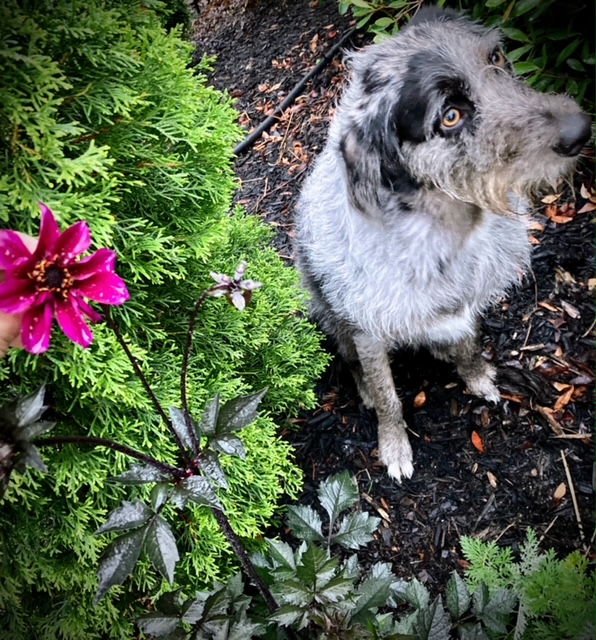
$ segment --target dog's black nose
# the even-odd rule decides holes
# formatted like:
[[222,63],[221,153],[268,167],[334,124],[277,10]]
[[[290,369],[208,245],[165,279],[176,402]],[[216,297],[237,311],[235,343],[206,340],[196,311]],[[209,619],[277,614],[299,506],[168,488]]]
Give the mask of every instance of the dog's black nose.
[[567,157],[572,157],[578,155],[583,147],[591,137],[591,128],[592,120],[586,113],[576,113],[560,119],[560,138],[558,143],[554,147],[554,151],[559,155]]

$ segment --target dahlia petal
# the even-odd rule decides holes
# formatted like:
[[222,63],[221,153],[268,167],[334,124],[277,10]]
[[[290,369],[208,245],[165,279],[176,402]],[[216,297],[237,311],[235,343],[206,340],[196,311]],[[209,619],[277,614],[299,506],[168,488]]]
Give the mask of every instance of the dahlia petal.
[[64,299],[57,299],[55,303],[56,318],[62,330],[70,340],[84,347],[88,347],[93,342],[93,334],[84,320],[83,313],[75,297],[71,295]]
[[78,292],[88,299],[104,304],[115,305],[120,305],[127,301],[130,297],[124,282],[117,274],[110,272],[101,272],[95,274],[84,280],[76,282],[75,286]]
[[5,269],[9,268],[17,261],[21,262],[31,257],[31,252],[17,232],[10,230],[0,230],[0,269]]
[[96,323],[104,320],[103,316],[92,308],[87,302],[82,299],[83,298],[77,297],[77,303],[81,310],[91,321]]
[[84,221],[79,221],[68,228],[63,232],[57,240],[55,246],[55,253],[59,255],[64,259],[69,261],[87,250],[91,243],[91,236],[88,224]]
[[33,281],[29,279],[16,279],[10,278],[0,284],[0,311],[7,313],[21,313],[35,304],[37,295]]
[[102,248],[91,255],[79,261],[69,265],[69,273],[77,280],[82,280],[87,278],[100,272],[113,272],[117,256],[115,252],[106,248]]
[[53,310],[53,305],[51,300],[43,304],[35,306],[26,310],[23,316],[21,334],[21,338],[24,348],[31,353],[38,354],[46,351],[49,347],[52,328]]
[[41,221],[38,245],[35,252],[36,257],[42,257],[49,253],[53,253],[56,242],[60,236],[60,230],[54,215],[52,211],[45,204],[40,202],[41,216]]

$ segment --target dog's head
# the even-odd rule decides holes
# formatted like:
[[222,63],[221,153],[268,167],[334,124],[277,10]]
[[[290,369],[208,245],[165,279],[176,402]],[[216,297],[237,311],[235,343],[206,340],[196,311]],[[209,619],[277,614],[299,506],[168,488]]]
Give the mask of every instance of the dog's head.
[[545,183],[553,185],[572,168],[578,155],[591,136],[591,119],[568,97],[537,93],[515,75],[503,51],[500,33],[471,21],[456,12],[434,8],[423,10],[398,35],[351,55],[353,76],[336,115],[336,140],[345,163],[351,197],[355,205],[366,214],[382,209],[397,198],[404,209],[420,189],[438,190],[456,199],[504,214],[511,210],[511,193],[525,195]]

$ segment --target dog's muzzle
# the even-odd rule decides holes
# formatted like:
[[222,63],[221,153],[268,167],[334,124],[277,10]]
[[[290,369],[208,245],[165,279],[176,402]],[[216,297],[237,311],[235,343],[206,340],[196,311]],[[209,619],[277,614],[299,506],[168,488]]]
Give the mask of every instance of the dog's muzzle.
[[591,137],[591,129],[592,122],[591,117],[584,113],[575,113],[560,118],[559,141],[552,149],[559,155],[565,157],[573,157],[578,155]]

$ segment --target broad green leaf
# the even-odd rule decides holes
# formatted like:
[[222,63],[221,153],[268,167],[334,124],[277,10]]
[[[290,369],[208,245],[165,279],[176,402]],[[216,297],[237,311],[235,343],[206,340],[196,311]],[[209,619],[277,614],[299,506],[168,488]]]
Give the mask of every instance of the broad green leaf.
[[155,482],[165,482],[172,479],[169,475],[153,466],[146,464],[134,464],[126,471],[120,475],[112,478],[112,480],[126,485],[137,485]]
[[225,435],[217,436],[209,441],[209,446],[213,449],[221,453],[228,455],[234,455],[242,459],[246,459],[246,452],[242,440],[236,436],[223,434]]
[[582,63],[578,60],[574,58],[570,58],[566,60],[566,64],[572,69],[575,71],[582,72],[586,71]]
[[474,613],[479,617],[481,615],[489,600],[489,591],[487,585],[483,582],[481,582],[474,591],[473,595]]
[[485,624],[488,629],[496,633],[505,634],[507,630],[506,623],[509,615],[513,610],[517,602],[517,597],[513,592],[503,589],[498,589],[493,595],[483,608],[482,611],[477,613],[477,617]]
[[527,44],[515,49],[507,52],[507,58],[509,62],[514,63],[518,61],[523,55],[532,49],[533,45]]
[[284,605],[268,617],[268,619],[283,626],[288,626],[296,622],[305,612],[302,608],[294,605]]
[[295,571],[296,567],[293,550],[287,543],[275,540],[267,539],[266,541],[269,548],[269,555],[276,564],[290,570]]
[[200,468],[202,473],[220,487],[227,490],[229,486],[224,472],[219,462],[218,453],[207,450],[202,452],[200,460]]
[[157,483],[153,488],[150,496],[152,508],[156,512],[166,503],[169,497],[171,490],[171,485],[168,483]]
[[302,540],[311,541],[323,541],[322,528],[322,522],[320,517],[311,507],[300,505],[295,506],[289,506],[288,511],[287,524],[292,530],[295,536]]
[[249,425],[256,419],[258,407],[262,399],[267,391],[267,387],[254,394],[233,399],[225,403],[220,409],[217,421],[216,434],[228,434],[232,432],[243,428]]
[[360,577],[361,573],[358,557],[356,554],[353,554],[345,561],[342,567],[342,572],[346,577],[350,577],[356,580]]
[[184,446],[193,451],[193,443],[192,434],[190,433],[190,429],[194,429],[196,434],[196,425],[190,416],[189,419],[190,428],[187,422],[184,412],[174,406],[169,409],[172,426],[178,437]]
[[384,17],[377,19],[374,23],[376,27],[383,29],[393,24],[393,19],[389,17]]
[[365,545],[373,539],[372,533],[376,530],[380,522],[380,518],[372,517],[364,511],[363,513],[352,513],[342,519],[337,533],[332,536],[332,543],[339,544],[348,549],[357,549]]
[[503,32],[509,39],[517,41],[525,42],[530,43],[530,38],[522,31],[520,29],[508,27],[502,27],[501,29]]
[[469,608],[471,601],[471,596],[465,583],[456,571],[454,572],[448,582],[446,589],[446,603],[448,611],[455,619],[459,619]]
[[148,528],[145,541],[145,550],[155,569],[172,585],[176,563],[180,560],[175,538],[171,530],[169,525],[161,516],[157,515],[153,519]]
[[171,499],[173,503],[181,508],[190,500],[198,504],[224,510],[210,483],[205,477],[199,476],[192,476],[179,482],[173,490]]
[[350,0],[350,4],[356,6],[354,7],[358,7],[368,9],[372,9],[370,2],[369,2],[365,0]]
[[419,609],[423,609],[427,608],[430,600],[430,596],[427,588],[423,585],[414,577],[407,587],[405,593],[406,602],[407,601],[413,606]]
[[154,512],[148,507],[140,501],[130,502],[124,501],[121,507],[116,508],[109,514],[108,519],[95,533],[97,535],[115,531],[119,531],[135,529],[145,524],[154,516]]
[[506,1],[504,0],[486,0],[485,3],[485,7],[489,8],[493,8],[498,6],[504,3]]
[[168,616],[161,613],[152,613],[145,616],[138,618],[136,622],[140,629],[145,635],[155,637],[159,639],[164,639],[185,638],[186,634],[183,630],[178,628],[179,620],[178,616]]
[[339,561],[336,557],[329,557],[327,552],[311,543],[302,555],[300,562],[297,567],[297,578],[307,584],[311,588],[315,590],[319,590],[336,575]]
[[[260,624],[252,622],[248,619],[245,613],[242,613],[240,620],[234,621],[225,639],[226,640],[249,640],[254,637],[258,636],[265,631],[265,627]],[[219,640],[219,636],[214,636],[214,640]]]
[[519,75],[523,75],[534,71],[538,71],[540,68],[535,64],[531,62],[527,62],[523,61],[524,62],[518,62],[513,64],[515,72]]
[[359,496],[358,486],[350,476],[348,472],[344,471],[321,482],[318,492],[319,499],[322,507],[327,511],[332,526],[340,513],[351,507],[358,502]]
[[218,420],[220,401],[220,395],[216,394],[205,406],[200,426],[201,433],[204,435],[212,435],[215,433]]
[[512,12],[512,16],[518,17],[531,10],[538,6],[538,5],[545,0],[519,0],[516,4]]
[[567,45],[559,54],[556,61],[555,66],[559,66],[563,61],[567,60],[571,55],[578,47],[581,43],[581,39],[577,38],[579,39],[574,40]]
[[127,577],[131,574],[137,561],[144,542],[147,529],[147,524],[116,538],[108,546],[99,565],[98,572],[99,583],[95,601],[96,605],[112,586],[122,584]]
[[451,623],[449,617],[444,609],[441,599],[437,598],[428,608],[424,607],[418,611],[419,616],[416,622],[416,630],[419,635],[419,640],[450,640],[450,635]]

